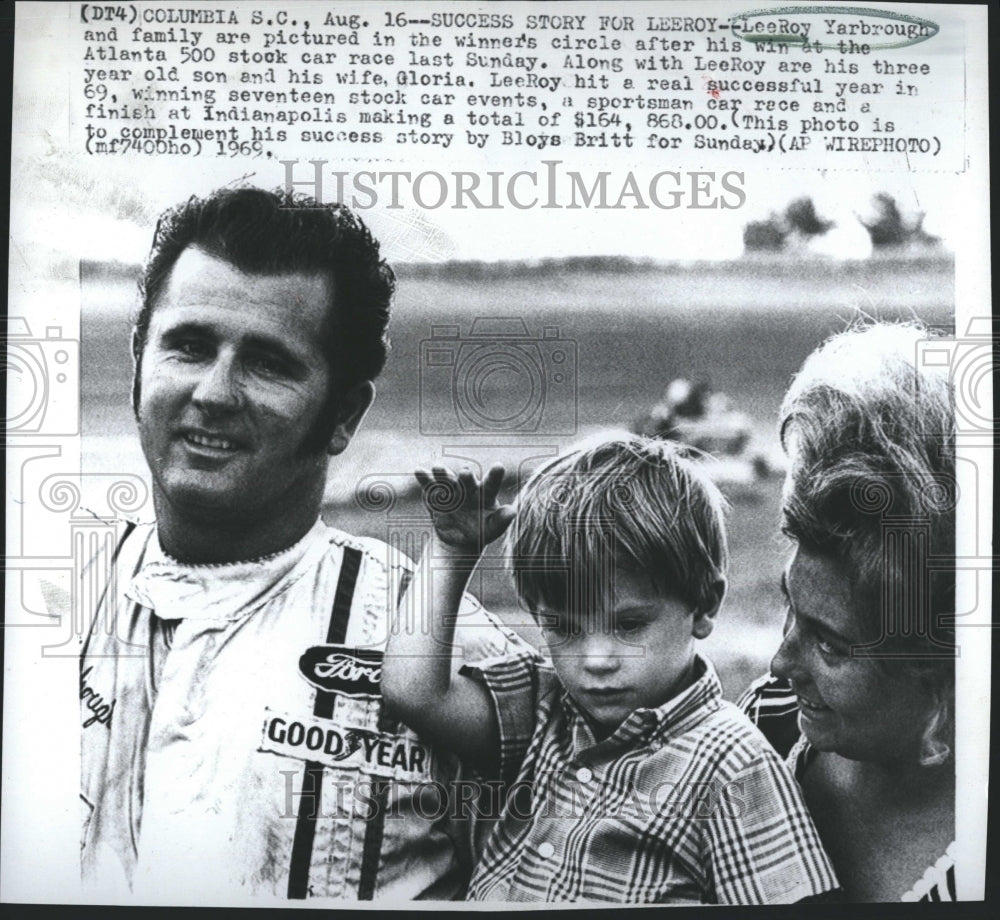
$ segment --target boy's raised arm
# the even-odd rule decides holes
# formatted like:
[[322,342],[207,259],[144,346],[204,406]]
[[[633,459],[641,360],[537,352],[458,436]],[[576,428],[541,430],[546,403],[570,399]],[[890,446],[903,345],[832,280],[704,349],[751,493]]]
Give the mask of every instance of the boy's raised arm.
[[382,696],[387,709],[432,744],[440,745],[487,773],[494,773],[499,761],[499,732],[488,691],[478,682],[453,672],[452,658],[455,623],[464,590],[485,546],[500,536],[513,519],[513,508],[495,503],[503,476],[503,467],[492,467],[481,483],[473,473],[464,471],[458,475],[441,467],[415,473],[434,524],[434,535],[396,612],[386,648],[382,678]]

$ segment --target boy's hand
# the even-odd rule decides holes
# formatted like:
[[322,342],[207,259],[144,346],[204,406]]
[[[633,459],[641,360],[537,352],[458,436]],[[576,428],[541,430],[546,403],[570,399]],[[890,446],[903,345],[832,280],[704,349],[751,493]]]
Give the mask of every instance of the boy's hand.
[[415,476],[421,487],[424,501],[431,514],[437,538],[446,545],[470,554],[480,554],[485,546],[500,537],[514,518],[514,508],[510,505],[498,505],[496,501],[504,474],[504,467],[494,464],[480,483],[472,471],[464,470],[458,474],[444,467],[433,467],[431,472],[421,469],[415,470]]

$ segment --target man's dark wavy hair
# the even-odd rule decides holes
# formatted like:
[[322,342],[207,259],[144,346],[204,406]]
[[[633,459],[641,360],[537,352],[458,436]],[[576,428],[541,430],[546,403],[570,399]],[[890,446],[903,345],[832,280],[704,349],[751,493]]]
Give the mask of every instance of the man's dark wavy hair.
[[141,308],[135,323],[137,350],[133,405],[138,412],[141,363],[153,310],[182,251],[193,246],[250,275],[320,274],[330,279],[335,294],[323,330],[323,347],[330,373],[330,385],[320,423],[310,436],[307,448],[322,449],[337,423],[338,399],[354,385],[376,378],[384,366],[389,345],[387,331],[395,280],[392,270],[380,256],[379,245],[361,219],[341,204],[320,204],[307,196],[247,187],[220,189],[203,198],[194,197],[167,211],[159,218],[140,284]]

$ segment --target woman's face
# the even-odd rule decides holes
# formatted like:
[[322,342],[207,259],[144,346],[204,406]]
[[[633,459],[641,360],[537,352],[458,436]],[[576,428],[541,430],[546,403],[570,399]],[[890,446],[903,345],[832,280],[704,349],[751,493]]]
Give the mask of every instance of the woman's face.
[[902,760],[911,762],[919,758],[923,732],[930,710],[927,692],[911,681],[895,679],[873,658],[852,656],[852,646],[867,644],[878,638],[877,624],[865,624],[852,603],[849,580],[835,560],[797,548],[782,581],[789,608],[784,639],[771,665],[774,674],[789,681],[798,698],[801,730],[815,748],[852,759],[887,763]]

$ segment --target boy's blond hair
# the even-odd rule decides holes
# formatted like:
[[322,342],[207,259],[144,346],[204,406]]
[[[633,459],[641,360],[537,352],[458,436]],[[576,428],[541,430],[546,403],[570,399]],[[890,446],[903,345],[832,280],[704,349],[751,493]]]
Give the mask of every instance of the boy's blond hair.
[[719,602],[718,583],[727,569],[727,549],[723,518],[726,501],[698,464],[682,454],[681,444],[616,432],[580,445],[536,469],[518,496],[516,517],[507,538],[507,551],[518,594],[533,615],[539,606],[578,613],[604,609],[612,595],[615,570],[646,574],[664,597],[678,597],[694,610],[708,611]]

